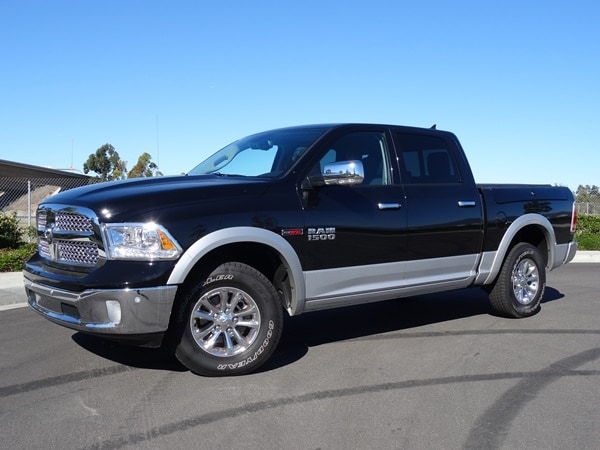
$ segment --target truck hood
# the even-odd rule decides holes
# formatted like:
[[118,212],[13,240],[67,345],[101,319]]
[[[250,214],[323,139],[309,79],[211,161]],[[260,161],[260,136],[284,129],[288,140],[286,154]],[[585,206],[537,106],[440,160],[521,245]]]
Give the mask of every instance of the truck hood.
[[59,193],[44,200],[42,204],[50,203],[68,206],[86,207],[94,211],[99,215],[103,211],[109,211],[111,219],[117,221],[123,221],[133,217],[143,215],[145,211],[156,211],[168,207],[196,204],[218,200],[222,201],[229,197],[238,197],[256,198],[265,192],[271,183],[268,179],[228,176],[207,175],[187,176],[173,176],[140,178],[94,184],[73,189]]

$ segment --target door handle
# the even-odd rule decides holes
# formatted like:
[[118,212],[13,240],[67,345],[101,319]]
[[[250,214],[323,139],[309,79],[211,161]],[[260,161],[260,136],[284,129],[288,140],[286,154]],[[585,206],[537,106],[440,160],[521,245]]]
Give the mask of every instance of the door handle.
[[472,207],[476,206],[476,202],[474,201],[458,201],[458,203],[457,203],[459,207]]
[[380,210],[399,209],[401,208],[401,204],[399,203],[380,202],[380,203],[377,204],[378,209]]

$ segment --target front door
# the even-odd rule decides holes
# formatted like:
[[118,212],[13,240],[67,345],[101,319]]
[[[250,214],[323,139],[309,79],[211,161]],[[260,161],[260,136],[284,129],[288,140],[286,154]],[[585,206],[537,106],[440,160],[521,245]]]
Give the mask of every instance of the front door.
[[371,127],[344,131],[333,137],[325,144],[313,168],[312,173],[322,173],[326,164],[345,161],[360,161],[364,169],[364,178],[361,184],[347,185],[328,185],[305,191],[303,201],[307,239],[304,265],[308,300],[385,290],[399,286],[402,281],[402,263],[406,248],[405,230],[407,221],[403,192],[395,166],[395,159],[391,158],[391,138],[386,128]]

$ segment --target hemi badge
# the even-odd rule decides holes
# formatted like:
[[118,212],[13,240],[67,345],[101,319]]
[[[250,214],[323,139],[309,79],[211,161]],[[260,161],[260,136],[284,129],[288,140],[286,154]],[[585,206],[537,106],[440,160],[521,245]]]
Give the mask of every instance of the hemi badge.
[[282,229],[281,231],[281,235],[285,237],[290,236],[299,236],[303,235],[303,229],[299,228],[301,229]]

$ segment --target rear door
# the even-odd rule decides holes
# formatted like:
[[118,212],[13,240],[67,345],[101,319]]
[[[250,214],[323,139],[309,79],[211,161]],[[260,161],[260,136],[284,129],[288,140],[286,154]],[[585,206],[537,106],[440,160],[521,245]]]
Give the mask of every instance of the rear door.
[[469,170],[461,170],[461,161],[457,159],[454,143],[443,135],[397,132],[394,136],[399,157],[401,176],[406,197],[405,208],[407,215],[407,240],[405,278],[406,285],[441,282],[469,282],[474,276],[482,246],[483,236],[483,217],[481,200]]

